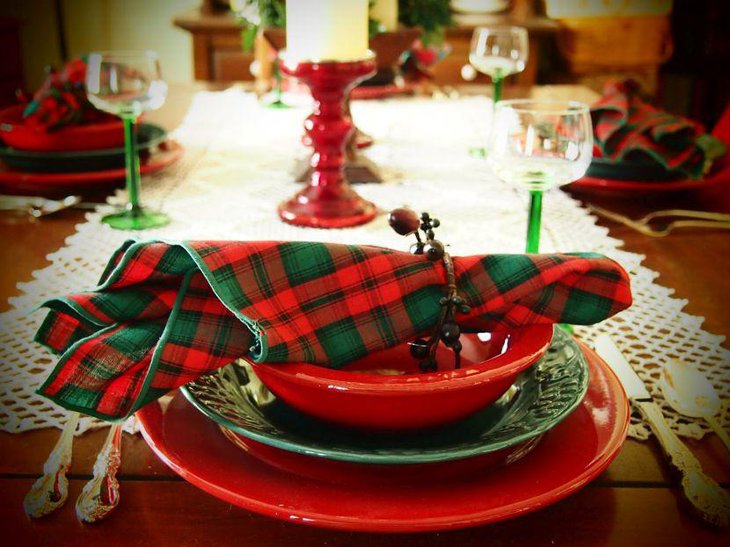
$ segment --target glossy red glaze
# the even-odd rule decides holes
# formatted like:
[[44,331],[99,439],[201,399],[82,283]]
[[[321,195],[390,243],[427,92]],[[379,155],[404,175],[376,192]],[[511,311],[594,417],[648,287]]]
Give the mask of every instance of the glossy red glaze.
[[314,102],[313,112],[305,121],[305,130],[314,150],[311,160],[312,172],[309,183],[289,200],[279,205],[279,215],[285,221],[295,225],[324,228],[341,228],[363,224],[373,219],[376,213],[375,206],[362,198],[353,190],[344,175],[345,145],[354,127],[351,119],[345,109],[345,98],[355,84],[375,72],[376,65],[374,59],[348,62],[301,62],[289,65],[284,58],[280,64],[282,72],[303,81],[310,89]]
[[49,151],[77,151],[119,148],[124,146],[123,124],[121,119],[114,119],[107,122],[81,125],[68,125],[53,131],[38,131],[24,124],[21,116],[25,105],[15,105],[0,111],[0,137],[8,146],[20,150]]
[[[442,425],[465,417],[493,402],[507,390],[518,374],[536,362],[546,351],[552,338],[553,325],[535,325],[492,337],[489,342],[482,342],[476,334],[462,334],[462,367],[453,370],[453,353],[441,344],[436,355],[442,370],[432,373],[421,373],[418,369],[418,361],[409,355],[409,343],[372,354],[339,370],[303,363],[251,363],[256,374],[269,390],[294,408],[323,420],[351,427],[379,430],[409,430]],[[390,369],[405,373],[398,376],[361,372],[376,369]]]
[[[355,128],[356,134],[356,149],[364,149],[369,147],[374,144],[374,139],[370,136],[360,131]],[[311,146],[312,144],[310,137],[305,133],[301,138],[302,144],[306,146]]]
[[706,189],[730,181],[730,170],[712,177],[698,180],[690,179],[663,181],[652,181],[624,180],[585,176],[567,186],[569,189],[586,193],[590,192],[634,196],[644,194],[671,192],[687,192]]
[[552,504],[582,488],[606,468],[618,453],[627,434],[630,416],[627,398],[617,378],[593,352],[585,350],[590,364],[590,385],[584,402],[563,422],[547,433],[535,450],[521,461],[494,472],[477,472],[462,480],[430,480],[427,476],[408,484],[366,481],[353,470],[352,481],[342,482],[343,474],[333,475],[333,481],[313,479],[278,469],[261,461],[231,444],[223,435],[216,424],[197,411],[178,392],[164,409],[157,403],[152,403],[137,413],[145,440],[163,461],[186,480],[226,502],[259,513],[290,522],[337,529],[382,532],[409,532],[444,530],[478,525],[516,517]]
[[[111,184],[125,180],[125,168],[118,168],[101,171],[94,171],[74,173],[29,173],[8,167],[0,161],[0,191],[11,194],[38,194],[42,195],[72,192],[90,189],[103,188]],[[160,171],[176,161],[182,156],[184,149],[180,144],[174,141],[167,141],[160,145],[159,149],[148,156],[140,158],[140,170],[142,175]]]

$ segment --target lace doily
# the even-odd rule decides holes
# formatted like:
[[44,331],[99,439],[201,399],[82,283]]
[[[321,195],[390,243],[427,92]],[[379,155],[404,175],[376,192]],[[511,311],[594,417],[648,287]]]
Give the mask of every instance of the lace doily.
[[[48,256],[52,265],[33,273],[33,280],[17,284],[21,295],[11,300],[12,310],[0,315],[0,428],[12,432],[63,426],[65,411],[34,393],[54,365],[55,358],[32,340],[45,312],[32,310],[47,298],[93,288],[112,252],[127,238],[289,240],[313,240],[382,245],[403,249],[407,243],[388,227],[384,212],[405,204],[416,210],[427,210],[441,219],[440,238],[450,244],[450,253],[522,252],[526,225],[527,192],[511,187],[494,177],[483,160],[470,157],[467,149],[479,144],[488,129],[490,105],[487,99],[473,97],[453,99],[396,98],[385,101],[352,102],[353,117],[360,128],[374,137],[376,144],[366,153],[381,169],[386,183],[359,185],[357,191],[377,204],[383,213],[366,226],[341,230],[322,230],[293,227],[278,220],[275,205],[299,188],[289,175],[295,158],[304,157],[308,151],[299,143],[307,107],[278,110],[261,108],[253,94],[235,88],[222,92],[202,92],[196,95],[184,123],[172,135],[186,147],[185,159],[170,169],[143,179],[143,201],[168,213],[175,220],[165,228],[138,233],[116,231],[98,222],[101,215],[126,199],[122,190],[109,199],[109,204],[88,215],[62,248]],[[665,404],[656,383],[661,363],[674,357],[690,362],[706,373],[725,400],[730,396],[730,384],[722,380],[730,371],[729,352],[720,346],[723,338],[701,330],[702,318],[682,313],[686,301],[673,298],[671,290],[654,283],[658,274],[640,265],[644,257],[620,249],[622,242],[609,237],[605,228],[595,225],[595,218],[559,189],[545,195],[542,251],[599,251],[617,260],[631,273],[635,303],[630,309],[597,326],[576,330],[589,344],[598,331],[612,334],[660,404],[672,427],[681,435],[700,438],[709,430],[702,422],[681,418]],[[636,417],[629,433],[636,438],[646,438],[650,430]],[[78,432],[104,425],[91,418],[83,417]],[[133,420],[126,429],[135,430]]]

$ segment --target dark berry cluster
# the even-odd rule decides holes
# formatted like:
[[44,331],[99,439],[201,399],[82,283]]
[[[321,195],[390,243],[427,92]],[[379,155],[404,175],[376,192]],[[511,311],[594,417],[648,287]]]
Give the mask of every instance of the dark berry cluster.
[[[410,350],[412,356],[420,360],[419,367],[424,372],[437,370],[436,351],[440,340],[455,353],[455,368],[459,368],[462,346],[460,339],[461,330],[455,318],[456,312],[465,314],[470,312],[470,308],[463,297],[458,295],[453,264],[442,243],[435,239],[434,229],[440,227],[440,221],[430,216],[427,212],[422,213],[419,219],[415,212],[407,208],[399,208],[390,212],[388,219],[390,225],[398,234],[407,235],[415,234],[417,240],[410,249],[413,254],[424,255],[431,261],[443,260],[446,269],[448,282],[448,294],[440,299],[441,311],[438,322],[433,334],[428,339],[420,338],[411,343]],[[423,232],[425,239],[420,236],[419,229]]]
[[[428,259],[434,261],[442,259],[445,251],[442,243],[435,239],[434,228],[440,227],[440,220],[430,217],[429,213],[424,212],[419,219],[415,212],[407,208],[399,208],[391,211],[388,218],[389,224],[398,234],[406,236],[414,234],[417,241],[410,248],[411,253],[419,255],[425,254]],[[425,240],[419,235],[419,229],[424,232]]]

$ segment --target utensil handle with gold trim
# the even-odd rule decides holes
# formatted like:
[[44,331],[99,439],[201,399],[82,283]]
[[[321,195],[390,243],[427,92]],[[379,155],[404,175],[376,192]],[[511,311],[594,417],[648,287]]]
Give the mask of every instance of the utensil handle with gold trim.
[[704,474],[700,463],[683,442],[679,439],[666,422],[660,408],[653,401],[636,401],[637,406],[647,421],[673,466],[682,474],[681,484],[683,495],[703,521],[716,526],[727,526],[730,522],[730,494],[721,487],[716,481]]

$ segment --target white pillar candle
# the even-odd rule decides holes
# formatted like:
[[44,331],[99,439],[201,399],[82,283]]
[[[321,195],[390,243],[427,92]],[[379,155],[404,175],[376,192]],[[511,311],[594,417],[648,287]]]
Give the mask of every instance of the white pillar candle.
[[287,0],[286,11],[287,58],[295,60],[324,61],[352,61],[366,58],[368,51],[368,0]]
[[370,9],[370,17],[380,23],[386,31],[393,31],[397,30],[398,24],[398,0],[375,0],[373,5]]

